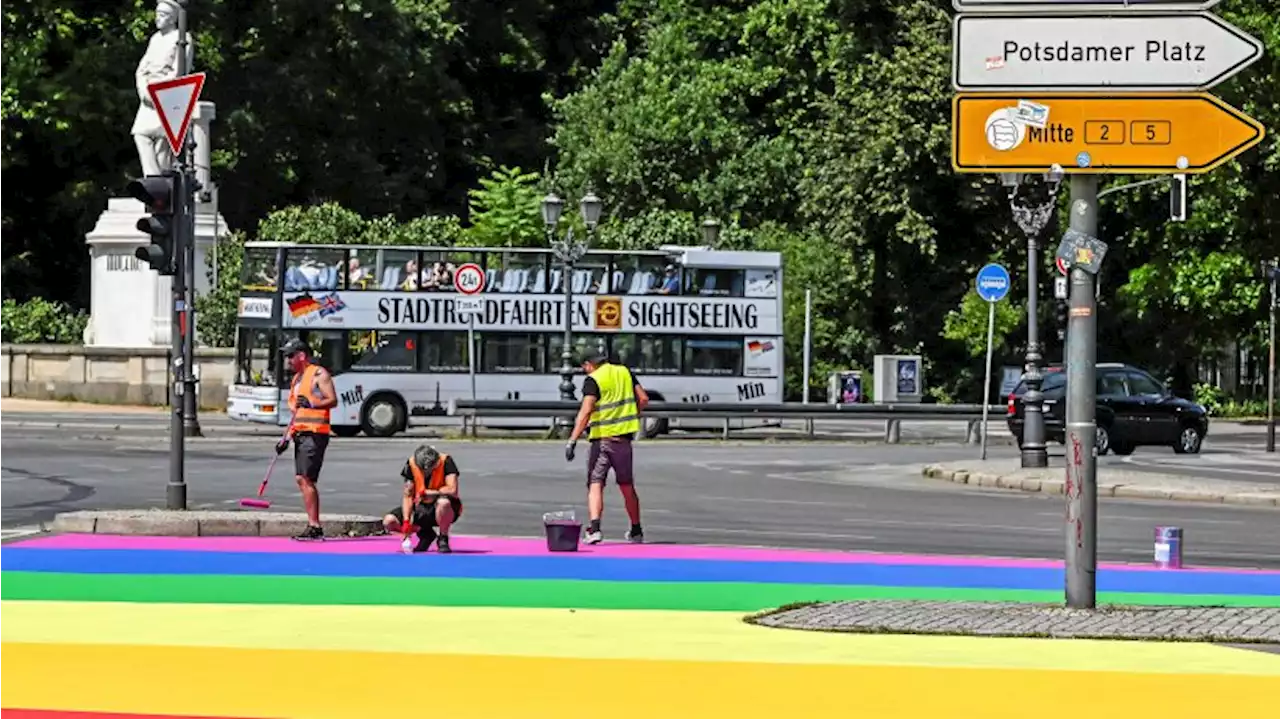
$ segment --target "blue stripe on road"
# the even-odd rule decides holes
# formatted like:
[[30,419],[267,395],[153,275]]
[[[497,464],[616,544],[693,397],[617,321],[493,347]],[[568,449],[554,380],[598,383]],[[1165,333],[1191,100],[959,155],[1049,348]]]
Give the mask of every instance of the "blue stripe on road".
[[[471,555],[335,555],[249,552],[245,553],[162,550],[58,550],[13,548],[0,550],[0,564],[8,571],[129,574],[180,574],[375,577],[436,577],[493,579],[568,579],[613,581],[735,582],[1054,590],[1063,588],[1063,573],[1061,569],[1038,568],[690,560],[593,559],[587,563],[571,557],[522,557]],[[1224,572],[1171,572],[1099,570],[1097,590],[1152,593],[1280,595],[1280,575]]]

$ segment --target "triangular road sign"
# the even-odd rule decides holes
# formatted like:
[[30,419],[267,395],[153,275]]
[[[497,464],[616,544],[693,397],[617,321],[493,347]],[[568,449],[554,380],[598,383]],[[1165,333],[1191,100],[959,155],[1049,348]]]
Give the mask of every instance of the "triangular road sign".
[[188,131],[190,120],[198,102],[205,80],[205,73],[201,72],[147,85],[148,91],[158,114],[174,155],[179,156]]

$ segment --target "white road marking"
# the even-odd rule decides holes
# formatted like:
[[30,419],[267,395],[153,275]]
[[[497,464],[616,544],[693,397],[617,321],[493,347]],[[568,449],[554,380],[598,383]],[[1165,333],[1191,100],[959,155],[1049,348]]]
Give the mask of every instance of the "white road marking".
[[1063,530],[1058,527],[1034,527],[988,524],[950,523],[925,520],[915,520],[909,521],[847,518],[841,521],[852,524],[865,524],[889,526],[903,526],[924,529],[938,528],[957,529],[988,529],[1050,534],[1058,534]]

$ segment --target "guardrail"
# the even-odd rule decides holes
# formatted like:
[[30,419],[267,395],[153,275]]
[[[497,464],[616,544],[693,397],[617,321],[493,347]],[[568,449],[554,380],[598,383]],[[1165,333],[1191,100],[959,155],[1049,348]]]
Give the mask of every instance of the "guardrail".
[[[788,403],[768,404],[651,402],[642,413],[647,418],[685,418],[718,419],[722,421],[722,436],[727,439],[731,433],[731,421],[748,419],[805,420],[808,435],[813,436],[813,421],[852,420],[883,420],[885,424],[885,441],[892,444],[900,441],[902,422],[967,421],[966,442],[979,443],[983,406],[979,404],[865,404],[843,405]],[[575,417],[580,403],[561,401],[482,400],[453,399],[449,405],[448,415],[464,417],[464,425],[470,424],[472,435],[476,430],[475,419],[489,417],[540,418]],[[1003,405],[992,405],[988,408],[989,420],[1003,420],[1006,409]]]

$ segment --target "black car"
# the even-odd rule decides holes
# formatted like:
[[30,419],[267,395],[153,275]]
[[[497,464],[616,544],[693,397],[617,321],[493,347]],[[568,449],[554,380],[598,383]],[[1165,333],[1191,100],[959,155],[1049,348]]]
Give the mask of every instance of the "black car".
[[[1200,405],[1174,395],[1148,373],[1136,367],[1118,363],[1098,363],[1096,367],[1096,392],[1097,451],[1100,456],[1112,451],[1120,455],[1130,455],[1137,446],[1171,446],[1178,454],[1198,454],[1209,425],[1207,411]],[[1053,366],[1044,371],[1043,389],[1046,439],[1065,444],[1065,418],[1066,374],[1064,366]],[[1025,380],[1018,384],[1008,398],[1007,411],[1008,427],[1021,447],[1023,441]]]

